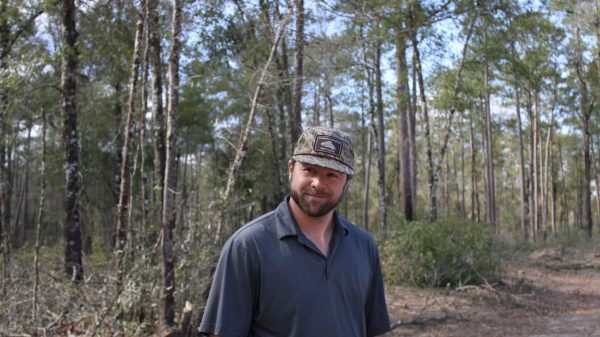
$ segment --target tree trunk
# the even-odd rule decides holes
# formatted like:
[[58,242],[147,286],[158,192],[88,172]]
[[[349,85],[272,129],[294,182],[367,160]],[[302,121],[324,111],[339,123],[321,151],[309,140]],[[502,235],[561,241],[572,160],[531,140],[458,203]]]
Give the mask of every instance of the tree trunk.
[[44,220],[44,206],[47,180],[46,179],[46,137],[47,127],[45,110],[42,110],[42,128],[41,132],[42,150],[40,176],[40,195],[37,220],[35,233],[34,256],[34,284],[32,304],[32,320],[34,323],[37,321],[38,303],[39,277],[39,260],[40,238],[41,227]]
[[565,227],[565,231],[568,235],[569,224],[568,223],[568,212],[569,210],[567,196],[566,190],[567,192],[566,173],[564,168],[563,157],[562,144],[559,140],[558,145],[558,151],[559,159],[558,157],[559,168],[558,168],[560,175],[562,184],[561,203],[561,212],[559,217],[561,225]]
[[[8,180],[8,175],[6,171],[7,143],[7,132],[9,100],[7,90],[3,85],[0,89],[0,246],[2,247],[3,263],[3,282],[2,293],[6,296],[6,287],[10,277],[10,267],[11,263],[10,254],[10,239],[9,218],[7,221],[7,215],[9,210],[7,190],[9,185]],[[0,74],[4,74],[8,73],[8,62],[9,48],[10,28],[8,24],[8,16],[7,0],[2,0],[0,6]]]
[[[129,83],[129,91],[127,120],[125,128],[123,145],[121,150],[120,177],[119,181],[120,183],[118,197],[117,217],[115,249],[117,265],[117,281],[122,285],[125,268],[125,250],[127,241],[128,213],[130,205],[129,203],[130,197],[131,173],[130,164],[132,156],[131,149],[131,143],[133,142],[135,113],[135,100],[137,96],[137,86],[141,57],[141,47],[144,31],[144,23],[141,9],[136,25],[136,31],[131,72]],[[139,5],[143,9],[145,6],[144,0]]]
[[175,309],[175,263],[173,230],[175,226],[176,216],[175,200],[177,185],[177,135],[179,100],[179,88],[180,78],[179,73],[180,51],[181,45],[180,38],[181,32],[182,8],[180,0],[174,0],[172,4],[172,40],[169,61],[169,101],[168,110],[165,177],[163,193],[162,234],[161,248],[162,266],[162,289],[160,322],[165,332],[174,329]]
[[[461,151],[460,156],[461,164],[461,178],[460,209],[460,218],[464,223],[467,219],[466,208],[466,190],[467,186],[466,177],[465,170],[466,172],[465,165],[465,157],[466,155],[465,146],[460,146]],[[464,134],[464,128],[463,121],[464,117],[463,117],[460,124],[459,128],[460,132],[460,140],[461,144],[465,144],[466,140]]]
[[[549,178],[549,172],[551,164],[551,153],[553,138],[554,110],[554,103],[550,110],[550,121],[547,132],[546,139],[544,159],[543,165],[542,202],[542,223],[547,231],[548,225],[548,206]],[[551,223],[550,230],[553,234],[554,228]],[[557,95],[553,95],[553,103],[555,100]]]
[[[363,214],[363,223],[367,232],[369,229],[369,201],[371,166],[373,134],[372,133],[372,128],[375,105],[373,76],[373,72],[370,66],[369,57],[369,51],[366,45],[363,48],[363,57],[365,72],[365,77],[368,93],[368,101],[367,105],[369,121],[369,125],[366,130],[367,134],[365,160],[363,160],[364,166],[364,182],[363,199],[364,203]],[[363,124],[363,130],[365,130],[365,124],[366,116],[362,116],[361,120]]]
[[396,54],[397,74],[396,92],[398,103],[398,145],[400,168],[399,176],[400,178],[400,202],[401,208],[407,221],[414,221],[414,208],[413,204],[411,171],[410,144],[411,144],[409,128],[410,118],[410,97],[408,83],[408,66],[406,62],[406,50],[407,40],[404,32],[396,31]]
[[375,124],[374,115],[371,115],[371,124],[374,137],[378,171],[378,188],[379,202],[380,228],[384,230],[387,226],[387,212],[385,196],[385,144],[383,102],[381,71],[381,44],[377,45],[374,63],[376,103],[377,117],[377,127]]
[[516,67],[515,47],[513,42],[511,45],[511,54],[513,66],[513,75],[515,87],[515,98],[517,125],[517,130],[519,142],[519,165],[520,187],[520,200],[521,232],[524,239],[527,239],[528,235],[529,220],[526,175],[526,170],[524,156],[523,128],[520,108],[521,104],[520,93],[520,88],[519,84],[520,80]]
[[140,86],[141,90],[139,122],[139,135],[140,157],[140,170],[141,182],[140,191],[141,211],[140,238],[146,238],[149,209],[150,202],[148,190],[149,185],[148,172],[146,168],[146,129],[147,127],[146,116],[148,109],[148,83],[150,50],[149,45],[148,4],[148,0],[143,0],[143,6],[141,3],[142,17],[143,21],[146,26],[144,33],[143,67],[142,76]]
[[598,230],[600,233],[600,149],[596,151],[595,167],[596,173],[596,185],[595,183],[596,189],[596,214]]
[[[122,153],[123,149],[123,129],[122,131],[123,123],[123,110],[121,102],[121,93],[122,87],[120,81],[114,85],[115,94],[113,111],[114,117],[114,132],[113,136],[115,145],[114,150],[115,156],[113,176],[114,177],[112,189],[114,198],[115,215],[118,215],[118,210],[120,198],[119,194],[121,186],[121,169],[123,161]],[[115,230],[112,244],[116,247],[117,228],[115,226]],[[116,226],[117,221],[113,222]]]
[[[487,54],[484,54],[484,81],[483,85],[484,97],[485,137],[485,167],[486,187],[487,213],[486,211],[488,225],[490,225],[495,233],[496,229],[496,212],[495,189],[495,177],[493,159],[493,146],[492,127],[490,103],[489,82],[490,78],[489,71],[489,67]],[[484,48],[488,48],[487,33],[487,28],[483,26],[483,40]]]
[[589,101],[588,97],[589,93],[588,85],[585,79],[583,64],[584,64],[580,38],[580,30],[577,26],[576,36],[578,48],[575,62],[575,66],[578,80],[580,95],[580,116],[583,138],[583,150],[584,171],[582,197],[582,225],[590,238],[592,235],[593,224],[591,208],[591,170],[590,147],[590,121],[594,105],[594,100]]
[[295,69],[295,75],[293,83],[293,95],[294,101],[292,113],[292,117],[291,134],[292,142],[295,142],[300,136],[302,129],[302,118],[301,114],[302,110],[302,89],[303,81],[304,33],[304,0],[295,0],[296,18],[296,34]]
[[471,155],[471,220],[475,222],[480,222],[480,210],[479,193],[478,182],[479,176],[477,170],[477,153],[475,141],[474,127],[473,123],[474,123],[472,114],[471,113],[469,120],[470,139]]
[[152,127],[153,131],[154,153],[154,199],[153,197],[154,220],[157,227],[162,223],[162,201],[165,176],[166,154],[165,126],[162,96],[162,72],[159,17],[159,0],[148,0],[148,27],[150,55],[150,60],[152,67],[152,105],[153,123]]
[[65,271],[74,283],[83,281],[81,225],[79,211],[79,205],[81,186],[81,178],[79,168],[79,138],[77,128],[76,90],[77,79],[78,57],[77,43],[78,35],[76,28],[76,8],[74,0],[62,0],[62,16],[63,46],[61,75],[62,102],[61,109],[63,121],[63,145],[65,153],[65,169],[66,185],[65,208],[66,217],[65,222]]
[[[31,160],[27,160],[25,164],[25,170],[24,185],[23,189],[24,193],[22,194],[23,202],[23,220],[21,226],[18,226],[17,235],[17,242],[20,247],[25,241],[25,234],[27,231],[30,223],[29,216],[29,199],[30,164]],[[28,127],[27,125],[28,132],[25,153],[26,158],[32,158],[31,153],[31,137],[33,126],[33,118],[30,116],[28,119]]]
[[530,218],[529,235],[532,242],[537,241],[537,231],[538,227],[537,218],[538,206],[536,190],[537,188],[537,176],[535,160],[537,151],[536,152],[537,144],[535,139],[537,123],[534,114],[532,94],[530,88],[527,91],[527,101],[526,108],[530,127],[529,128],[529,140],[530,138],[529,147],[529,190]]

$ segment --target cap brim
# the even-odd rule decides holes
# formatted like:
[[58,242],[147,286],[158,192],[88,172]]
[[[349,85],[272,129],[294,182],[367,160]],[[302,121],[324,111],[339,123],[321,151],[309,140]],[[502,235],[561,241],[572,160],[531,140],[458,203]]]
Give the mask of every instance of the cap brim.
[[353,175],[355,174],[354,170],[350,167],[338,161],[324,157],[322,157],[311,155],[294,155],[291,159],[304,163],[306,163],[324,167],[332,169],[349,175]]

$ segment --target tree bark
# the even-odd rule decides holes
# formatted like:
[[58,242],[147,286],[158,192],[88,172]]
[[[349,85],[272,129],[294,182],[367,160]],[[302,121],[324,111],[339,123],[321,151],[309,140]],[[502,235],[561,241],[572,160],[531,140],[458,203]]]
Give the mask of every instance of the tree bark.
[[66,184],[65,207],[65,271],[74,283],[83,281],[81,225],[79,211],[79,203],[81,188],[81,179],[79,168],[79,138],[77,128],[76,90],[77,81],[78,57],[78,51],[77,47],[78,33],[76,29],[76,8],[74,0],[62,0],[62,18],[63,46],[61,75],[62,102],[61,109],[63,121],[63,145],[65,153],[65,170]]
[[[127,240],[128,215],[130,206],[129,201],[130,201],[131,171],[130,167],[132,158],[131,143],[133,142],[135,114],[135,102],[137,95],[137,87],[141,57],[141,48],[144,31],[144,23],[141,9],[136,25],[136,31],[129,87],[128,111],[121,154],[120,172],[117,215],[115,251],[117,264],[117,280],[121,286],[125,270],[125,252]],[[142,0],[140,6],[143,10],[146,1]]]
[[593,224],[591,208],[591,186],[590,188],[591,179],[590,138],[591,140],[590,129],[590,121],[594,105],[594,100],[588,102],[589,89],[585,78],[583,66],[583,59],[580,34],[580,28],[577,27],[576,35],[577,47],[575,63],[576,72],[578,80],[580,95],[580,119],[582,128],[583,140],[583,150],[584,171],[582,197],[582,227],[586,230],[588,237],[592,237],[592,232]]
[[[398,145],[400,168],[399,177],[400,175],[400,204],[405,217],[407,221],[414,221],[414,208],[413,204],[411,171],[412,164],[410,154],[411,136],[409,131],[410,117],[410,97],[408,85],[408,66],[406,60],[406,54],[407,40],[404,32],[396,31],[396,54],[397,74],[396,93],[398,101]],[[416,39],[413,31],[413,41],[417,40]]]
[[152,107],[153,123],[152,127],[153,131],[154,153],[154,199],[153,197],[154,220],[157,227],[162,223],[163,204],[162,204],[165,176],[166,157],[165,122],[162,97],[162,73],[161,52],[160,37],[158,0],[148,0],[148,27],[150,55],[150,62],[152,66]]
[[292,113],[291,138],[292,143],[298,139],[302,130],[302,118],[301,114],[302,110],[302,88],[303,82],[304,34],[304,0],[294,0],[296,11],[296,41],[295,45],[296,49],[295,54],[295,75],[293,83],[293,95],[294,101]]
[[524,150],[523,131],[521,113],[521,100],[520,95],[521,91],[519,83],[520,83],[520,77],[517,71],[516,65],[515,46],[513,41],[511,45],[512,68],[515,94],[515,112],[517,120],[517,129],[519,144],[519,165],[520,187],[520,213],[521,219],[520,226],[523,239],[527,239],[528,235],[529,221],[526,174],[526,169],[524,155]]
[[479,190],[478,183],[479,175],[477,169],[477,150],[475,142],[474,126],[473,123],[474,123],[472,114],[471,113],[469,120],[470,139],[471,155],[471,220],[475,222],[480,222],[480,211]]
[[[3,86],[0,90],[0,244],[2,248],[3,262],[3,282],[2,293],[6,296],[6,286],[10,278],[10,267],[11,263],[10,252],[10,220],[7,215],[9,211],[7,190],[9,185],[8,180],[8,175],[6,171],[7,143],[8,106],[9,106],[7,90]],[[8,15],[7,0],[0,1],[0,74],[5,74],[8,70],[9,41],[10,35],[10,28],[8,24]]]
[[[489,83],[490,79],[489,68],[489,62],[486,50],[484,53],[484,81],[483,85],[484,105],[485,137],[485,171],[486,191],[487,221],[494,231],[496,231],[496,203],[495,199],[496,195],[495,190],[495,178],[493,158],[493,146],[492,127],[490,103]],[[483,40],[484,48],[487,50],[488,46],[488,40],[486,23],[484,19],[483,36]],[[480,6],[479,10],[484,10]]]
[[596,188],[596,215],[598,230],[600,233],[600,178],[600,149],[597,149],[596,152],[595,166],[596,176],[596,181],[597,183],[595,184]]
[[140,227],[140,237],[145,239],[147,231],[147,225],[150,202],[148,190],[149,185],[148,172],[146,168],[146,131],[147,125],[146,116],[148,109],[148,83],[150,50],[149,45],[149,39],[148,4],[148,0],[143,0],[143,5],[140,6],[142,13],[142,17],[145,27],[144,34],[143,66],[141,81],[140,86],[141,90],[140,101],[139,135],[140,157],[140,174],[141,178],[140,195],[141,222]]
[[[363,57],[365,72],[365,76],[368,93],[368,107],[369,125],[366,129],[367,135],[366,146],[366,158],[364,161],[364,180],[363,199],[364,203],[363,210],[363,223],[367,232],[369,229],[369,202],[371,166],[372,150],[372,128],[375,105],[374,93],[373,72],[371,69],[369,59],[369,50],[365,43],[363,47]],[[366,116],[362,116],[361,120],[363,124],[363,130],[365,130],[365,124]],[[362,26],[361,28],[361,34],[362,32]]]
[[39,278],[39,260],[40,238],[41,227],[44,220],[44,210],[46,187],[47,183],[46,176],[46,158],[47,154],[46,145],[46,133],[47,131],[46,114],[45,110],[42,110],[42,128],[41,132],[42,150],[40,174],[40,194],[37,220],[35,233],[34,256],[34,284],[32,304],[32,321],[37,322],[38,302]]
[[179,85],[180,81],[179,68],[181,43],[180,39],[181,31],[182,9],[180,0],[174,0],[172,4],[172,40],[168,67],[169,75],[169,96],[167,128],[166,157],[165,176],[163,194],[162,233],[161,239],[162,277],[161,314],[160,320],[162,327],[166,332],[174,329],[175,309],[175,263],[173,230],[175,226],[176,216],[175,200],[177,185],[177,135],[179,100]]
[[375,77],[376,108],[377,112],[377,127],[375,123],[375,116],[371,114],[371,125],[374,138],[377,162],[378,174],[378,190],[379,202],[380,228],[384,230],[387,226],[387,212],[385,194],[385,144],[383,102],[381,71],[381,44],[378,42],[375,53],[374,65]]
[[538,203],[536,189],[537,191],[537,169],[536,162],[537,146],[536,142],[537,128],[537,124],[534,110],[532,106],[533,104],[531,89],[527,88],[527,104],[526,108],[529,121],[529,140],[530,138],[529,147],[529,185],[530,217],[529,236],[531,241],[535,242],[537,239],[538,221],[537,223],[538,215]]

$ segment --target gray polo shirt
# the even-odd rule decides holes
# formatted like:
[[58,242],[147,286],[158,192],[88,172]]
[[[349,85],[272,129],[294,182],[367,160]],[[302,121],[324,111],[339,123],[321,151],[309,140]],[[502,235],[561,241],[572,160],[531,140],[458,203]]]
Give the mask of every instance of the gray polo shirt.
[[329,256],[325,256],[300,230],[288,209],[288,196],[275,210],[262,216],[243,226],[227,241],[222,250],[199,331],[226,337],[362,337],[379,335],[390,329],[378,252],[374,240],[365,232],[341,217],[334,215],[334,227]]

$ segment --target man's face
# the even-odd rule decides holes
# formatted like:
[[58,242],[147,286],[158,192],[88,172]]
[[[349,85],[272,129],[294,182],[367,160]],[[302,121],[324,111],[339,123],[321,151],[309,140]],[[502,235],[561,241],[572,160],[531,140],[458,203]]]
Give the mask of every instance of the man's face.
[[292,198],[302,211],[307,215],[313,217],[319,217],[328,213],[336,207],[342,199],[345,185],[347,181],[347,175],[338,171],[315,165],[305,163],[289,161],[288,167],[291,195]]

